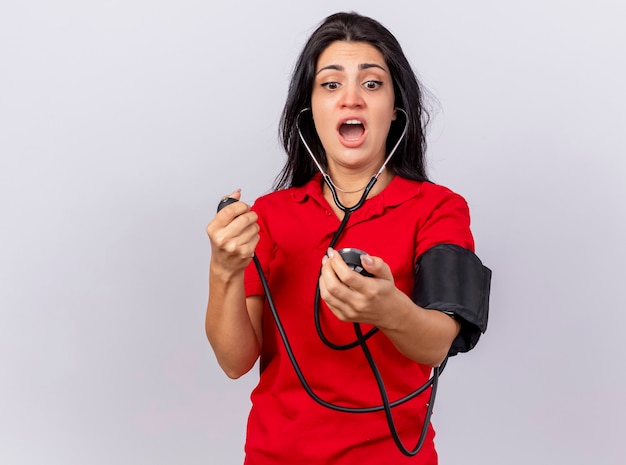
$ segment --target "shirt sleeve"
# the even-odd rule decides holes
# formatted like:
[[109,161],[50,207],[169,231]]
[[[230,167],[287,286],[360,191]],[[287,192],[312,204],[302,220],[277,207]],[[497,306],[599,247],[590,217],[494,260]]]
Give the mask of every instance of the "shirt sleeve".
[[491,273],[474,254],[474,240],[470,228],[470,219],[469,208],[465,199],[459,195],[444,188],[443,194],[434,203],[430,214],[417,232],[416,258],[416,280],[412,299],[422,307],[447,313],[455,317],[461,324],[460,332],[453,342],[449,352],[450,356],[471,350],[486,329],[487,322],[489,287]]
[[470,219],[469,208],[465,199],[461,196],[443,187],[443,195],[438,196],[431,205],[431,212],[417,231],[416,250],[415,256],[417,261],[424,252],[437,245],[444,244],[454,244],[474,252],[474,240],[470,228]]

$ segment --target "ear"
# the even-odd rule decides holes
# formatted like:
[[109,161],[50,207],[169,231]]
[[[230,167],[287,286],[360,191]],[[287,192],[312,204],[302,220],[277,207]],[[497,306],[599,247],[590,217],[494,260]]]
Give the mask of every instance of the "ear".
[[395,106],[393,113],[392,121],[395,121],[397,118],[397,112],[398,108],[396,107]]

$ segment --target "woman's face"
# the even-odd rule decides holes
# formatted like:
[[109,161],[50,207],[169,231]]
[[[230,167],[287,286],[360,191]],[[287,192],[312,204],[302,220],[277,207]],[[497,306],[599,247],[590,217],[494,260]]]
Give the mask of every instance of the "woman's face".
[[392,79],[382,54],[373,46],[360,42],[337,41],[328,46],[318,59],[311,99],[312,112],[317,133],[325,149],[330,173],[339,168],[345,168],[367,171],[370,175],[378,170],[386,156],[386,141],[391,123],[396,117],[394,106],[395,98]]

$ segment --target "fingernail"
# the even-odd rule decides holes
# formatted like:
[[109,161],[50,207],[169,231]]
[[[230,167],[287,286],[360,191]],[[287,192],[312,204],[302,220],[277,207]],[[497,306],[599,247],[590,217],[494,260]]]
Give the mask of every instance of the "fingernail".
[[325,254],[322,259],[322,265],[324,265],[328,260],[328,258]]
[[332,248],[328,248],[327,253],[328,258],[332,258],[334,255],[334,250]]
[[361,257],[360,258],[362,263],[369,265],[373,265],[373,259],[368,255],[361,255]]

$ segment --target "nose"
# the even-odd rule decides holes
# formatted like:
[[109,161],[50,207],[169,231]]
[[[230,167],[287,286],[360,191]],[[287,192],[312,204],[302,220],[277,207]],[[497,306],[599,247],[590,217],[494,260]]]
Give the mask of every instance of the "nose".
[[342,97],[340,103],[343,108],[358,108],[363,106],[364,104],[361,87],[355,83],[344,84],[343,88]]

